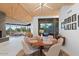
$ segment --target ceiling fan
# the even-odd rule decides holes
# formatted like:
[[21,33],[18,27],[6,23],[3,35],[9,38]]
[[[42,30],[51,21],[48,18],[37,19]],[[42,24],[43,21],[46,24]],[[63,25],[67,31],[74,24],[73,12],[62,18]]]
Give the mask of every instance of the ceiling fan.
[[34,12],[40,9],[42,9],[42,7],[46,7],[52,10],[53,10],[53,8],[48,6],[47,3],[42,3],[38,4],[41,5],[35,9]]

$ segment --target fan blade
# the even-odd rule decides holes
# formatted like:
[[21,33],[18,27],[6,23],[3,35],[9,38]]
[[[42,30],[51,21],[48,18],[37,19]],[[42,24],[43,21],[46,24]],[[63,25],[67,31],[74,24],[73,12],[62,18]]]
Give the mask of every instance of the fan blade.
[[41,8],[42,7],[39,7],[35,9],[34,12]]
[[53,8],[46,5],[43,5],[46,7],[52,10],[53,10]]

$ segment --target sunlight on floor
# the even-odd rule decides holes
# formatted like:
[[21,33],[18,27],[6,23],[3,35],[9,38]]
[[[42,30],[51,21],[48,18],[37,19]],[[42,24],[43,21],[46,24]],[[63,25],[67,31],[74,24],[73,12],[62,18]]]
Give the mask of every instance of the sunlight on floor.
[[21,40],[25,37],[23,36],[14,36],[12,37],[13,36],[10,37],[8,42],[1,46],[0,47],[0,55],[5,56],[3,55],[7,56],[7,55],[11,56],[15,56],[22,48]]

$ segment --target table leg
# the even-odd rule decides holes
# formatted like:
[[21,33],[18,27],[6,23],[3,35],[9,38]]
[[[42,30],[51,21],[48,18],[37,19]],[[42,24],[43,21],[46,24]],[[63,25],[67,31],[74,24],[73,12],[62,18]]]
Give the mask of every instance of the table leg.
[[41,46],[40,47],[40,56],[44,56],[43,55],[42,49],[45,47]]

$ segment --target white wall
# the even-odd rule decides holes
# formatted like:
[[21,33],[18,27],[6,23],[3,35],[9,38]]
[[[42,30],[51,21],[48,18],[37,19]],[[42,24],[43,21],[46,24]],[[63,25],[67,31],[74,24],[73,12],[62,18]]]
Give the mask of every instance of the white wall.
[[37,17],[33,17],[31,24],[31,31],[33,34],[34,35],[38,35],[38,18]]
[[[61,22],[66,18],[73,15],[73,14],[77,14],[78,16],[79,12],[79,4],[74,4],[74,5],[69,8],[70,7],[66,7],[68,6],[62,8],[60,13],[59,22],[59,30],[60,34],[61,34],[66,37],[66,41],[65,46],[62,47],[63,49],[70,53],[70,55],[79,55],[79,28],[77,23],[77,30],[67,30],[61,29]],[[77,16],[77,20],[76,23],[78,21],[78,17]]]
[[33,18],[31,24],[31,30],[33,34],[34,35],[38,35],[38,19],[41,18],[58,18],[58,16],[36,16],[34,17]]

